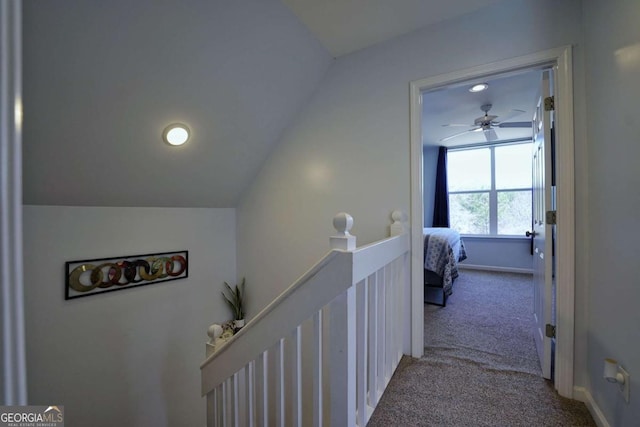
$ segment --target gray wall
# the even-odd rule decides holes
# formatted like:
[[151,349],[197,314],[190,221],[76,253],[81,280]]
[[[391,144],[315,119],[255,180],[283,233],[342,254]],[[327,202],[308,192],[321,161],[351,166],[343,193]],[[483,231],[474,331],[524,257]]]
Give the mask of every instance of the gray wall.
[[[336,212],[347,211],[356,219],[353,231],[361,245],[385,237],[390,212],[397,207],[409,212],[410,194],[409,82],[415,80],[569,44],[575,44],[575,83],[582,89],[581,2],[577,0],[511,0],[456,19],[427,28],[338,59],[332,66],[315,94],[292,127],[287,130],[238,206],[238,273],[250,282],[260,282],[261,289],[250,310],[253,314],[276,296],[316,261],[328,248],[328,237],[332,232],[331,219]],[[577,333],[584,327],[584,282],[578,281]],[[576,353],[577,385],[585,380],[586,353]],[[578,126],[576,154],[581,160],[584,117],[579,109],[576,116]],[[576,90],[576,105],[583,105],[582,91]]]
[[[640,122],[638,118],[640,91],[638,80],[640,71],[640,2],[633,0],[600,1],[590,0],[585,2],[586,76],[589,174],[588,233],[590,262],[585,267],[589,275],[589,289],[588,368],[591,392],[611,426],[637,426],[640,421],[640,312],[640,282],[638,278],[638,243],[640,239],[640,174],[638,164],[640,157]],[[603,380],[603,360],[606,356],[617,359],[631,375],[631,403],[626,405],[616,386]]]
[[[206,330],[210,324],[230,319],[231,315],[221,298],[222,281],[235,281],[235,209],[141,208],[109,208],[24,206],[24,229],[25,291],[29,404],[64,404],[68,426],[205,426],[205,401],[200,396],[200,364],[205,358]],[[189,249],[189,278],[65,301],[62,281],[65,261],[163,252]]]
[[511,238],[471,237],[463,237],[468,258],[460,264],[461,268],[479,268],[499,271],[532,272],[532,257],[530,253],[530,239],[526,238]]

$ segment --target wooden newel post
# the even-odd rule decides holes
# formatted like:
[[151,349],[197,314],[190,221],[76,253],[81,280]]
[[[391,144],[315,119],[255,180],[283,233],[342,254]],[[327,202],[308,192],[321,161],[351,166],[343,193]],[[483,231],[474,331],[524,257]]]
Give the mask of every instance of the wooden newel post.
[[334,216],[333,221],[333,225],[337,232],[337,234],[330,237],[330,245],[331,249],[350,250],[356,250],[356,237],[350,234],[349,231],[353,225],[353,217],[347,213],[341,212]]
[[405,225],[406,216],[404,212],[399,210],[394,210],[391,214],[393,222],[390,227],[390,236],[395,236],[403,234],[408,232],[406,224]]
[[[350,286],[347,290],[330,303],[329,328],[329,371],[330,395],[329,403],[330,411],[330,425],[351,427],[355,426],[356,416],[356,297],[355,286]],[[353,218],[348,213],[340,212],[333,218],[333,224],[338,234],[330,237],[331,249],[351,251],[356,249],[356,238],[349,233],[353,225]]]

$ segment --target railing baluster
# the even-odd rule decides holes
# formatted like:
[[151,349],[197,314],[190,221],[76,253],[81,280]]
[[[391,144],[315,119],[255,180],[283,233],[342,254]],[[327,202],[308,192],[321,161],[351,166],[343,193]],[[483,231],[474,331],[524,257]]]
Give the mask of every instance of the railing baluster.
[[219,416],[219,420],[217,424],[220,426],[227,427],[225,426],[226,414],[225,416],[226,410],[225,406],[226,404],[226,399],[225,395],[226,391],[225,381],[219,386],[218,400]]
[[395,303],[395,284],[393,272],[393,264],[391,263],[386,267],[388,271],[388,280],[389,284],[388,291],[388,309],[389,313],[388,324],[388,336],[389,334],[388,351],[387,376],[385,387],[390,380],[394,370],[396,357],[395,350],[395,335],[393,331],[395,331],[396,304]]
[[[399,314],[396,317],[396,332],[404,331],[403,322],[403,316],[399,313],[404,313],[404,307],[405,301],[403,297],[405,292],[410,292],[409,287],[405,288],[405,277],[404,270],[406,257],[403,255],[396,260],[398,273],[398,281],[396,287],[396,300]],[[397,336],[397,342],[396,355],[397,353],[396,366],[400,361],[403,354],[403,346],[404,334],[398,333]]]
[[367,338],[368,330],[367,326],[368,322],[368,278],[356,285],[357,301],[356,307],[357,355],[357,417],[358,425],[364,427],[368,419],[367,386],[367,365],[368,342]]
[[369,352],[368,357],[369,363],[368,370],[369,380],[368,378],[369,405],[374,408],[378,403],[377,382],[378,350],[378,307],[377,274],[374,273],[368,277],[369,291],[369,320],[368,324],[369,342]]
[[312,384],[313,389],[312,393],[313,403],[313,423],[314,427],[323,427],[323,338],[323,315],[321,309],[313,315],[313,340],[312,349],[313,353],[312,358],[313,375]]
[[[398,258],[391,263],[393,282],[392,289],[392,293],[394,308],[394,315],[392,325],[392,331],[401,331],[400,322],[399,322],[401,310],[399,304],[401,292],[401,284],[399,278]],[[394,367],[398,365],[399,360],[398,351],[400,340],[400,334],[394,332],[393,337],[393,347],[392,345],[393,356],[392,373]]]
[[228,379],[222,383],[222,406],[221,410],[222,414],[222,425],[225,427],[228,425],[228,406],[227,408],[228,402]]
[[222,404],[223,396],[223,387],[224,383],[222,383],[215,388],[217,394],[216,399],[216,420],[214,424],[216,426],[222,426],[223,408]]
[[240,404],[239,399],[239,372],[235,372],[232,377],[232,391],[233,401],[232,405],[233,411],[233,423],[234,427],[239,427],[240,424],[239,413]]
[[386,330],[386,319],[385,302],[386,286],[384,272],[384,268],[377,271],[378,287],[378,347],[377,376],[376,387],[380,396],[384,390],[385,384],[384,380],[385,374],[385,368]]
[[281,338],[276,345],[275,351],[276,367],[275,377],[276,385],[276,392],[275,396],[276,402],[276,425],[284,427],[285,423],[285,381],[284,362],[285,342],[284,338]]
[[259,396],[258,401],[260,406],[259,410],[261,422],[258,425],[265,426],[269,425],[268,412],[269,404],[268,381],[268,375],[269,371],[268,366],[269,350],[265,350],[259,357],[258,370],[257,377],[261,380],[257,390]]
[[213,427],[217,426],[217,388],[207,395],[206,397],[207,413],[207,427]]
[[246,377],[246,383],[247,397],[246,395],[248,409],[247,413],[248,421],[247,423],[249,427],[255,427],[255,409],[256,404],[255,393],[255,360],[251,360],[247,366]]
[[386,289],[385,297],[386,319],[386,334],[385,365],[385,372],[384,385],[385,389],[390,379],[395,350],[393,345],[394,341],[393,333],[394,319],[393,284],[392,270],[391,265],[384,266]]
[[291,384],[292,411],[292,422],[294,426],[302,427],[302,372],[301,349],[301,326],[298,326],[293,332],[291,336],[292,373]]

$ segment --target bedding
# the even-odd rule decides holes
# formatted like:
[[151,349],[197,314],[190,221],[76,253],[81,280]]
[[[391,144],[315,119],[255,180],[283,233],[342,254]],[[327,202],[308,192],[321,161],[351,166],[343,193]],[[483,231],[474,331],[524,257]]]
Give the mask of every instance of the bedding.
[[467,257],[464,242],[457,231],[449,228],[423,228],[424,244],[424,266],[425,288],[425,302],[433,303],[427,299],[427,288],[442,288],[442,305],[446,306],[446,299],[452,292],[453,281],[458,277],[458,262],[463,261]]

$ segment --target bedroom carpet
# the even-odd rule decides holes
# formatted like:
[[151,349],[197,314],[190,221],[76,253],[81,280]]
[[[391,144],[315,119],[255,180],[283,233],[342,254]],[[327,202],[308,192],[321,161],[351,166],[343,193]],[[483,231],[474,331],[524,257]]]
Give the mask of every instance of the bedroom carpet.
[[425,355],[422,359],[403,358],[367,426],[502,426],[506,427],[527,426],[597,426],[583,403],[560,397],[554,389],[552,383],[542,378],[531,330],[530,314],[533,299],[531,275],[462,270],[445,308],[425,304]]

